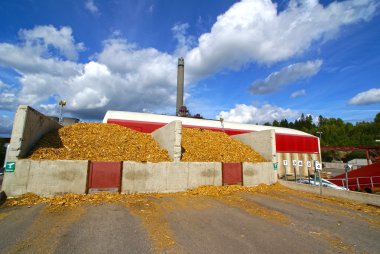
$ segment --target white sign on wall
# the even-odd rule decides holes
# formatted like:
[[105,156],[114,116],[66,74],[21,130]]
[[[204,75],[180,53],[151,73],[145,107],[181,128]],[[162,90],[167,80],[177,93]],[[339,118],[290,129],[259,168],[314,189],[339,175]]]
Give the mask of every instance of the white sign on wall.
[[283,160],[283,165],[286,166],[288,165],[288,161],[287,160]]
[[297,160],[293,160],[293,166],[297,166]]
[[301,167],[302,167],[303,164],[302,161],[298,161],[298,166]]

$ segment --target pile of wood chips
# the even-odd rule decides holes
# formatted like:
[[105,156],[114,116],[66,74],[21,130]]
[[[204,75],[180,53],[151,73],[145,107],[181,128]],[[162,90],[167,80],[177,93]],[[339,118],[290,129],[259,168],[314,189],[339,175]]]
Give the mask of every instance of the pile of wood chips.
[[29,157],[29,159],[46,159],[53,160],[57,159],[66,160],[82,160],[105,161],[128,161],[153,162],[170,161],[167,151],[160,148],[160,147],[150,134],[138,132],[131,129],[114,124],[92,123],[79,123],[66,126],[47,134],[39,141]]
[[217,132],[196,128],[182,128],[182,146],[183,148],[182,161],[195,162],[266,162],[266,160],[249,146],[244,144],[239,141],[232,138],[223,132]]

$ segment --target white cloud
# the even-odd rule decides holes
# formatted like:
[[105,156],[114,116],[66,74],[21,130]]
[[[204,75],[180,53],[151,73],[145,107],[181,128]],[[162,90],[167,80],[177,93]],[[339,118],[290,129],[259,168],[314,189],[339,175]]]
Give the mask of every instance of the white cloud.
[[10,135],[12,128],[13,122],[11,118],[10,118],[6,115],[0,115],[0,135],[5,136],[10,136]]
[[7,110],[13,110],[16,106],[17,105],[16,90],[14,89],[9,85],[0,80],[0,109]]
[[359,93],[349,100],[348,104],[353,105],[364,105],[380,103],[380,88],[374,88],[367,91]]
[[37,26],[33,29],[29,30],[22,29],[19,33],[20,37],[25,40],[26,45],[26,49],[33,51],[38,51],[46,53],[48,52],[49,46],[51,46],[58,50],[60,54],[66,57],[71,60],[76,60],[78,56],[78,50],[83,50],[85,46],[81,43],[77,44],[74,43],[74,39],[72,35],[72,29],[69,27],[62,27],[58,29],[51,25],[47,26]]
[[0,96],[0,104],[12,104],[16,101],[16,97],[15,94],[11,93],[1,93]]
[[76,74],[80,71],[81,65],[74,62],[60,59],[56,57],[51,57],[49,58],[43,57],[44,52],[39,51],[37,48],[31,48],[28,46],[16,46],[11,44],[5,43],[0,43],[0,66],[5,66],[14,68],[17,71],[22,74],[25,73],[45,73],[58,76],[67,76],[71,75]]
[[[177,59],[169,54],[161,52],[153,48],[145,48],[141,49],[125,40],[113,38],[105,41],[102,51],[94,56],[92,61],[83,64],[53,57],[45,58],[44,51],[31,51],[26,43],[19,46],[8,44],[0,44],[0,53],[8,51],[8,54],[0,54],[0,64],[16,69],[20,73],[19,81],[21,85],[17,92],[2,92],[0,99],[0,109],[6,110],[6,103],[11,100],[16,100],[15,104],[27,104],[51,113],[50,106],[54,100],[65,99],[67,103],[66,111],[76,116],[84,118],[102,118],[107,109],[138,111],[146,110],[156,112],[170,112],[170,108],[174,108],[176,95],[176,67]],[[43,38],[40,44],[46,44]],[[26,31],[27,34],[33,34],[33,32]],[[16,56],[17,60],[11,56]]]
[[187,23],[179,23],[175,25],[171,28],[174,37],[177,41],[177,46],[174,54],[179,57],[182,57],[186,55],[186,54],[191,48],[195,43],[195,38],[187,35],[187,29],[189,28],[189,24]]
[[306,95],[306,91],[303,89],[301,90],[299,90],[292,93],[290,97],[291,98],[293,99],[301,96],[305,96]]
[[253,93],[258,94],[265,94],[273,92],[279,89],[280,87],[293,82],[310,77],[314,75],[319,71],[322,64],[322,60],[316,60],[314,61],[310,61],[303,63],[299,63],[293,64],[281,69],[280,71],[272,73],[267,77],[263,80],[256,81],[252,84],[250,89]]
[[290,119],[298,116],[301,114],[295,110],[282,108],[274,105],[266,104],[261,107],[256,107],[252,105],[238,104],[233,108],[228,111],[221,111],[217,118],[224,117],[225,121],[241,123],[250,123],[254,124],[257,123],[262,124],[267,122],[271,123],[275,120]]
[[99,12],[98,7],[95,5],[94,0],[87,0],[85,3],[85,8],[91,12],[91,13],[96,14]]
[[373,15],[378,5],[377,1],[371,0],[333,2],[325,7],[316,0],[304,1],[290,1],[289,7],[278,13],[277,5],[268,0],[244,0],[235,4],[224,13],[218,17],[210,32],[200,36],[198,40],[199,45],[190,51],[185,58],[188,63],[187,67],[191,75],[197,77],[211,74],[225,68],[238,69],[245,63],[254,62],[266,64],[276,63],[302,53],[309,48],[312,43],[333,38],[340,28],[346,25],[353,24],[363,20],[369,20]]
[[41,104],[38,106],[38,110],[44,114],[50,116],[59,116],[59,107],[58,103],[54,103],[56,104]]

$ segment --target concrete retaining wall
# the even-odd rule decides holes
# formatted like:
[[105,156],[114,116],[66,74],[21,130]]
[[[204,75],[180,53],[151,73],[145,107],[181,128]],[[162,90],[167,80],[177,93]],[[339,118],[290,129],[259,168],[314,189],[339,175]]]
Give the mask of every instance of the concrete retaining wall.
[[48,160],[39,161],[37,160],[17,160],[15,170],[14,172],[5,172],[2,188],[9,198],[21,195],[25,193],[30,192],[43,196],[48,196],[65,193],[73,193],[82,194],[86,193],[88,166],[88,161]]
[[14,120],[13,127],[7,161],[15,161],[22,158],[26,157],[31,150],[34,146],[37,141],[45,134],[49,132],[57,129],[61,127],[61,125],[55,121],[47,117],[30,107],[25,105],[20,105],[17,110]]
[[44,196],[48,196],[67,193],[85,194],[87,186],[88,161],[80,160],[44,160],[42,161],[31,161],[29,173],[29,178],[26,190],[29,192]]
[[221,163],[183,162],[169,163],[171,162],[151,163],[125,162],[123,164],[122,189],[121,193],[141,193],[164,192],[175,192],[182,191],[204,185],[211,185],[222,186],[222,174]]
[[277,161],[276,154],[275,131],[273,130],[264,130],[266,131],[261,131],[235,135],[230,137],[238,140],[243,143],[250,146],[253,149],[263,156],[266,160],[276,163]]
[[167,150],[170,157],[173,161],[178,162],[180,161],[181,157],[181,140],[182,126],[182,122],[180,121],[173,121],[151,133],[153,137],[159,144],[163,149]]
[[[322,195],[330,196],[347,199],[361,203],[369,204],[373,205],[380,206],[380,195],[363,193],[359,192],[349,191],[335,190],[330,188],[324,187],[323,186]],[[315,186],[304,184],[299,184],[292,182],[287,181],[279,180],[279,183],[289,188],[302,191],[314,193],[319,194],[320,190],[319,186]]]
[[17,160],[16,163],[14,172],[4,172],[4,176],[2,185],[2,189],[6,194],[9,197],[15,197],[23,194],[27,192],[27,186],[29,179],[29,175],[31,160]]
[[271,162],[266,162],[262,163],[243,163],[243,185],[246,186],[255,186],[263,183],[266,184],[272,184],[276,182],[277,182],[277,171],[274,170],[273,163]]

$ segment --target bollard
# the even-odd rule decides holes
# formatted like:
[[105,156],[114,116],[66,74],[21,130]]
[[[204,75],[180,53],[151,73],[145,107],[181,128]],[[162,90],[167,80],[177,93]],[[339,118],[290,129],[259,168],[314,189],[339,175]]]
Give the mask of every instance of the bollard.
[[359,180],[360,179],[356,178],[357,184],[357,189],[359,192],[360,189],[360,185]]

